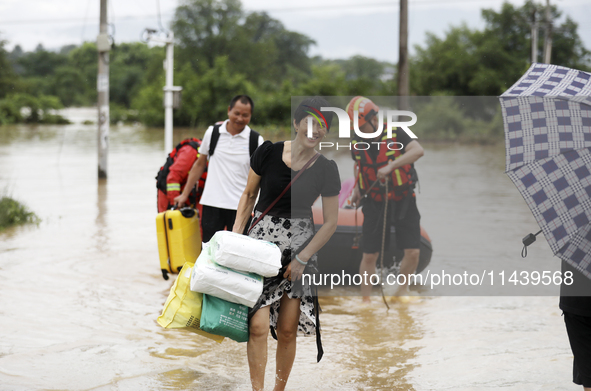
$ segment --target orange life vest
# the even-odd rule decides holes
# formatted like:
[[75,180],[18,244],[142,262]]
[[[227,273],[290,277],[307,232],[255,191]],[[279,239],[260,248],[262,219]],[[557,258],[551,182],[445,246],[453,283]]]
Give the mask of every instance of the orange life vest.
[[[172,207],[172,205],[169,200],[171,197],[167,196],[170,191],[173,196],[180,194],[184,187],[186,180],[186,175],[182,179],[182,184],[181,179],[176,176],[173,179],[174,183],[169,183],[169,179],[170,168],[177,160],[178,153],[183,147],[188,146],[195,150],[195,161],[199,156],[198,150],[201,145],[201,139],[191,138],[182,141],[170,152],[164,165],[160,169],[156,177],[156,186],[158,190],[158,211],[161,212]],[[207,177],[207,168],[196,185],[196,189],[192,190],[187,201],[187,205],[196,207],[200,200],[204,188],[204,184]],[[194,162],[192,159],[186,167],[179,168],[188,174]]]
[[[362,141],[354,140],[351,151],[354,158],[357,164],[358,183],[362,194],[367,195],[378,202],[384,201],[384,183],[380,180],[372,187],[377,178],[377,171],[382,167],[388,164],[388,162],[396,159],[402,155],[402,144],[396,142],[396,131],[389,140],[385,131],[380,139],[379,152],[374,162],[369,153],[369,148],[376,148],[375,141],[371,142],[366,142],[367,145],[361,145]],[[413,195],[413,190],[417,180],[416,170],[412,164],[408,164],[393,170],[390,174],[388,186],[388,200],[400,201],[409,194]]]

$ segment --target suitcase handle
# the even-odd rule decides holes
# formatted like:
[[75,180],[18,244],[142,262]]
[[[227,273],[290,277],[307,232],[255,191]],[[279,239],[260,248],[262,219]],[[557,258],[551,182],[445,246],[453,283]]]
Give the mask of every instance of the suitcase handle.
[[194,209],[190,207],[183,207],[185,208],[181,208],[180,211],[183,217],[187,218],[191,218],[195,216],[196,212],[195,209]]
[[[196,211],[194,208],[190,207],[183,207],[179,209],[183,217],[187,218],[191,218],[195,216],[196,212]],[[176,210],[177,206],[175,205],[174,204],[170,210]]]

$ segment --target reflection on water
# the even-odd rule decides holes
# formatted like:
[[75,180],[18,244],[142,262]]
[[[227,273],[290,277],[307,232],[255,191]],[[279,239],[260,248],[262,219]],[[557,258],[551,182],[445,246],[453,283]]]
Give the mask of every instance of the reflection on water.
[[[41,225],[12,228],[0,236],[0,389],[15,390],[46,389],[83,390],[250,390],[245,345],[226,340],[221,345],[189,332],[164,330],[155,323],[173,281],[164,281],[159,270],[155,230],[156,196],[154,176],[164,161],[163,132],[135,127],[112,127],[109,155],[109,179],[97,181],[96,126],[76,124],[64,126],[30,126],[0,127],[0,185],[42,217]],[[315,338],[299,338],[297,355],[288,390],[475,390],[501,387],[511,390],[570,390],[571,355],[555,297],[427,297],[427,290],[419,301],[410,304],[392,303],[388,312],[377,296],[370,307],[362,306],[358,297],[322,297],[322,336],[326,356],[317,364]],[[530,267],[532,263],[552,261],[543,241],[531,248],[528,260],[519,259],[520,239],[535,223],[520,196],[504,178],[502,148],[442,146],[427,147],[425,156],[418,164],[422,190],[418,196],[423,222],[437,248],[431,263],[433,270],[464,262],[493,262],[499,258],[515,260],[517,266]],[[272,388],[276,342],[270,339],[266,389]]]
[[340,306],[350,306],[349,316],[352,323],[351,340],[355,342],[355,347],[347,359],[347,366],[352,369],[359,368],[360,363],[364,363],[363,371],[353,379],[352,384],[370,384],[375,389],[414,390],[413,386],[408,382],[407,375],[415,366],[408,361],[413,359],[418,349],[405,347],[407,341],[421,338],[421,328],[412,317],[407,306],[392,306],[391,310],[387,311],[382,303],[377,302],[377,305],[368,308],[357,303],[351,307],[350,299],[341,301]]
[[106,221],[108,212],[107,205],[107,180],[103,178],[97,180],[98,184],[97,189],[97,214],[95,222],[96,228],[96,234],[94,238],[96,242],[96,249],[98,253],[102,252],[106,250],[108,245],[106,232],[108,228]]

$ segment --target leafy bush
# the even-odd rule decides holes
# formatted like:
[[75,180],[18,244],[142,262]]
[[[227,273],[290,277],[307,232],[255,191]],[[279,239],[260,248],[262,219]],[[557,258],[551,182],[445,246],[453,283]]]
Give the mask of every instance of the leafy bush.
[[60,99],[54,96],[41,95],[35,96],[24,93],[13,93],[0,100],[0,124],[6,124],[23,122],[30,123],[67,124],[70,122],[58,114],[54,111],[63,108]]
[[23,120],[21,113],[20,107],[14,101],[10,99],[0,99],[0,125],[18,123]]
[[41,221],[34,213],[30,211],[23,205],[17,201],[7,196],[3,196],[0,200],[0,231],[14,225],[29,223],[37,223]]

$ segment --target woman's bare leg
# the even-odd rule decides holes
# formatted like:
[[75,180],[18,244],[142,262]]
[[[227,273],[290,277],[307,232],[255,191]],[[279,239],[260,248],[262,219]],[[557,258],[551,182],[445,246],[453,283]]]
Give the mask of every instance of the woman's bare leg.
[[276,375],[274,391],[282,391],[284,390],[294,362],[296,351],[296,340],[298,325],[300,314],[300,299],[289,299],[286,293],[281,299],[277,325],[277,335],[278,339],[276,359]]
[[262,391],[264,388],[264,378],[267,359],[267,341],[269,330],[269,319],[270,307],[266,306],[259,309],[251,318],[249,328],[249,339],[247,345],[247,353],[252,387],[253,391]]

